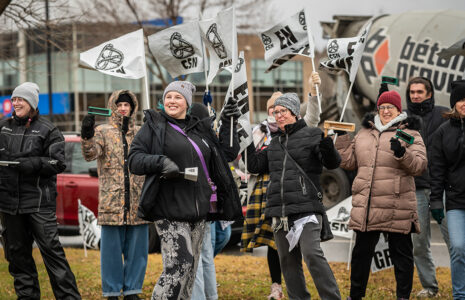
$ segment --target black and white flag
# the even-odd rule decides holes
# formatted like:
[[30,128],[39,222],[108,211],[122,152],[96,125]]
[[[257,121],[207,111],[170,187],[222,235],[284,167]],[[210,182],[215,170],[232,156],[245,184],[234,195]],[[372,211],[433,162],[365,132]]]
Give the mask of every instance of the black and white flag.
[[93,212],[85,206],[81,204],[80,200],[78,200],[78,210],[79,230],[86,248],[99,249],[99,245],[101,236],[101,226],[97,224],[97,220]]
[[168,71],[173,78],[186,74],[204,72],[204,63],[203,48],[200,29],[197,21],[173,26],[158,32],[148,37],[148,42],[150,50],[163,67]]
[[139,30],[126,34],[120,37],[101,44],[80,54],[80,64],[88,68],[93,69],[106,74],[118,77],[130,79],[138,79],[146,76],[145,51],[143,30],[139,29]]
[[307,29],[310,30],[307,26],[304,9],[291,16],[291,17],[281,22],[269,29],[259,34],[265,50],[265,61],[271,66],[267,69],[266,73],[278,67],[282,64],[291,59],[296,55],[301,55],[309,57],[313,57],[313,43],[309,42]]
[[223,69],[229,69],[231,72],[233,63],[237,58],[237,36],[234,19],[234,7],[232,7],[223,11],[219,12],[215,18],[199,21],[200,29],[202,33],[202,38],[209,53],[209,70],[207,80],[207,84],[210,84],[218,73]]
[[349,74],[350,83],[354,81],[360,62],[362,54],[364,50],[367,38],[371,25],[371,20],[362,28],[361,33],[358,37],[330,39],[327,44],[327,50],[328,60],[320,63],[319,69],[332,73],[343,70]]

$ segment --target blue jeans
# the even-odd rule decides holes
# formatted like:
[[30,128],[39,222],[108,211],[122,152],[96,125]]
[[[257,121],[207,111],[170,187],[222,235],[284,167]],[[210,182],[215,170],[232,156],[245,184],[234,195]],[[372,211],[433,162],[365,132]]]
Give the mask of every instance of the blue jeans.
[[211,241],[213,246],[214,252],[214,257],[225,247],[229,240],[231,236],[231,225],[227,226],[224,230],[221,227],[221,225],[220,221],[216,221],[211,223]]
[[[414,260],[418,275],[423,288],[436,292],[438,292],[438,284],[436,278],[436,272],[431,250],[431,229],[430,225],[431,221],[431,217],[429,205],[431,191],[428,189],[416,189],[417,208],[419,221],[421,232],[418,234],[412,234]],[[447,218],[444,218],[440,226],[441,233],[448,249],[449,249],[449,239],[447,227]]]
[[101,263],[102,291],[104,297],[117,296],[121,295],[121,289],[124,295],[138,294],[142,292],[142,288],[147,264],[148,250],[148,224],[143,225],[129,226],[124,225],[120,226],[102,226],[101,235],[101,247],[100,251]]
[[453,295],[454,300],[465,300],[465,209],[454,209],[447,211],[448,225],[450,241],[451,274],[452,279]]
[[205,230],[200,257],[197,269],[196,276],[192,293],[191,300],[214,300],[218,299],[217,289],[216,274],[215,267],[213,259],[213,250],[211,242],[211,226],[205,226]]

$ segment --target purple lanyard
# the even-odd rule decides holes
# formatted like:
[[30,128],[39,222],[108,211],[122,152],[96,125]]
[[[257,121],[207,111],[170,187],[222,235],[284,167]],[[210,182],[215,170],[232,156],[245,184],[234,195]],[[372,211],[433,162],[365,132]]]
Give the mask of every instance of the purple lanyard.
[[200,149],[196,143],[190,138],[189,138],[183,130],[178,126],[170,122],[167,123],[174,129],[186,137],[190,142],[196,151],[201,161],[204,172],[211,187],[213,192],[215,192],[217,188],[214,188],[213,182],[210,177],[209,174],[203,155]]

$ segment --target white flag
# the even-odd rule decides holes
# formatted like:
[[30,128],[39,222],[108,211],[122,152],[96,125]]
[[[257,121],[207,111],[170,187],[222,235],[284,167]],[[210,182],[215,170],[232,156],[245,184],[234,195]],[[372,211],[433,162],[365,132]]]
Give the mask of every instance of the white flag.
[[181,75],[200,72],[204,71],[203,44],[202,43],[201,34],[198,22],[190,22],[171,27],[158,32],[148,37],[148,43],[151,51],[156,58],[161,64],[170,74],[174,78]]
[[308,38],[307,27],[304,10],[300,10],[300,11],[269,29],[261,33],[260,35],[265,51],[265,59],[267,63],[271,65],[266,72],[276,68],[293,57],[297,54],[310,57],[312,56],[313,47],[310,47]]
[[393,267],[393,263],[390,256],[389,249],[389,245],[384,236],[384,234],[380,234],[380,236],[377,244],[375,248],[375,252],[372,261],[371,265],[371,269],[372,273],[373,273]]
[[[240,149],[239,154],[243,151],[253,142],[251,126],[250,122],[249,103],[247,81],[247,74],[243,51],[241,51],[239,55],[235,70],[234,91],[234,99],[238,101],[238,105],[241,115],[238,120],[237,132],[239,137]],[[233,82],[231,80],[228,90],[226,94],[224,105],[229,101],[232,91],[232,86]]]
[[97,220],[93,212],[85,206],[81,204],[80,200],[78,200],[78,212],[79,228],[80,234],[83,238],[84,243],[87,248],[95,249],[99,249],[99,245],[101,236],[101,226],[97,224]]
[[234,28],[234,7],[229,8],[218,13],[216,17],[211,19],[199,21],[200,29],[202,33],[202,37],[209,52],[209,71],[207,80],[207,84],[211,83],[216,75],[222,70],[232,66],[237,56],[237,52],[233,50],[237,48],[237,37],[236,28]]
[[106,74],[118,77],[132,79],[138,79],[146,76],[146,74],[144,40],[143,30],[139,28],[139,30],[129,33],[113,40],[108,41],[99,45],[80,54],[80,63],[85,66],[99,71]]
[[349,229],[348,225],[350,218],[350,214],[352,207],[352,195],[326,211],[329,221],[331,225],[331,229],[334,236],[337,236],[350,239],[353,235],[353,230]]
[[371,20],[362,28],[360,36],[356,37],[348,38],[332,39],[327,42],[327,50],[328,60],[326,61],[320,62],[320,69],[330,72],[336,72],[343,70],[349,74],[350,83],[354,80],[360,63],[361,57],[365,47],[366,41],[371,25]]

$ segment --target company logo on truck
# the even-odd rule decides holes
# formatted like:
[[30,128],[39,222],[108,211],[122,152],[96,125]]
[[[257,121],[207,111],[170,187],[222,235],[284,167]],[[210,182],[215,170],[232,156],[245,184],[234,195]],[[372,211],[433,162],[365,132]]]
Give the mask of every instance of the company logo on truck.
[[432,82],[436,91],[450,92],[450,82],[460,79],[465,70],[465,57],[461,56],[455,56],[449,59],[442,59],[435,55],[447,45],[442,45],[435,39],[427,37],[417,40],[411,35],[406,36],[398,49],[390,49],[390,36],[386,34],[387,28],[383,27],[376,30],[368,39],[361,61],[361,67],[366,80],[371,85],[374,79],[379,78],[387,64],[394,64],[393,68],[396,72],[395,76],[398,78],[400,83],[406,83],[411,77],[418,76],[429,78]]

